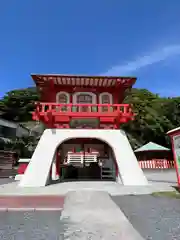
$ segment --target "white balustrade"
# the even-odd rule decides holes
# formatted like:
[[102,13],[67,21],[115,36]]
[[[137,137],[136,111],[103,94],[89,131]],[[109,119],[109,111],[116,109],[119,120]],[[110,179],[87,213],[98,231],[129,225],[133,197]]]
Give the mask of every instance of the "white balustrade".
[[88,154],[78,153],[74,153],[72,154],[68,153],[67,158],[67,164],[83,164],[84,162],[86,163],[97,162],[97,154]]

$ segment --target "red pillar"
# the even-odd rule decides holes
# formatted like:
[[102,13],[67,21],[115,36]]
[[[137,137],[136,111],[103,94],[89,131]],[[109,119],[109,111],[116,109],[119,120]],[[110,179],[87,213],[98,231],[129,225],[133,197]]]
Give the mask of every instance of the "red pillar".
[[60,175],[60,154],[57,148],[56,155],[56,173],[59,177]]

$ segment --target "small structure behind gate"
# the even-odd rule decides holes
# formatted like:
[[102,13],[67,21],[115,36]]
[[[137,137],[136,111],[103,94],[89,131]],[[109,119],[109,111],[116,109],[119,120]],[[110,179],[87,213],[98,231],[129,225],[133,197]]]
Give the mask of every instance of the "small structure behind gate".
[[5,151],[1,150],[0,153],[0,178],[7,178],[13,176],[13,178],[16,174],[16,170],[13,168],[16,160],[17,160],[16,157],[16,153],[11,151]]
[[150,142],[146,144],[139,148],[134,151],[140,166],[143,169],[170,169],[174,168],[174,162],[171,150],[170,149],[157,144],[152,142]]

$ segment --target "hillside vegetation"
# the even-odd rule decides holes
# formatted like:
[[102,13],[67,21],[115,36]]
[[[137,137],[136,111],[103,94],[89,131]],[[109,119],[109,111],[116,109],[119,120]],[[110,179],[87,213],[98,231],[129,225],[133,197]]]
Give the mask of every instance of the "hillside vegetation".
[[[135,120],[123,125],[122,127],[127,133],[131,143],[132,147],[135,148],[147,142],[152,141],[165,146],[169,146],[169,139],[166,133],[169,130],[180,126],[180,97],[172,98],[163,98],[156,94],[154,94],[145,89],[132,89],[123,102],[133,104],[133,109],[136,114]],[[39,96],[35,88],[29,88],[25,89],[14,90],[9,92],[0,100],[0,108],[2,117],[6,119],[22,123],[31,128],[33,126],[31,113],[34,108],[34,101],[39,101]]]

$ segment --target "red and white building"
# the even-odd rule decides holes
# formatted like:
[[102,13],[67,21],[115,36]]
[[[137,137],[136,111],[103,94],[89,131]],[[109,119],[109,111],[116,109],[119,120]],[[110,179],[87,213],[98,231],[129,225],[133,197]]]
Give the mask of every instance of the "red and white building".
[[136,78],[127,77],[77,76],[55,75],[39,75],[33,74],[32,77],[40,93],[41,98],[41,102],[36,103],[36,108],[33,114],[33,119],[44,123],[46,128],[28,165],[25,172],[20,181],[19,185],[23,187],[35,187],[44,186],[52,182],[50,180],[57,180],[64,181],[70,179],[78,180],[81,179],[91,179],[112,180],[127,185],[147,185],[148,183],[140,167],[134,154],[124,131],[121,130],[121,124],[135,119],[130,105],[122,103],[127,93],[135,82]]

